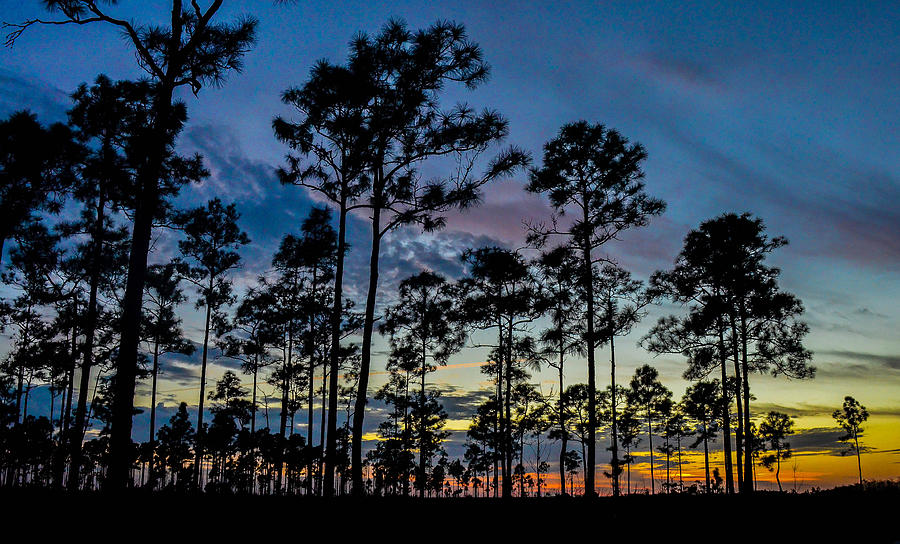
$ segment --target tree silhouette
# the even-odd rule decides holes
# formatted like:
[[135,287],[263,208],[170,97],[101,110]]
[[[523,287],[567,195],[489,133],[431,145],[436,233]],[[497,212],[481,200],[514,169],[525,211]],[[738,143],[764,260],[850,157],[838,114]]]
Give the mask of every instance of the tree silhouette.
[[364,87],[359,84],[360,77],[349,68],[319,61],[313,68],[309,79],[303,87],[288,89],[282,96],[283,102],[294,107],[302,117],[299,123],[292,123],[280,117],[274,118],[273,128],[277,138],[299,154],[286,156],[287,165],[278,170],[281,183],[306,187],[334,204],[338,210],[337,257],[335,265],[328,372],[327,442],[325,452],[324,495],[333,496],[334,469],[336,452],[338,385],[342,330],[344,260],[347,250],[347,217],[367,187],[367,181],[360,177],[366,166],[364,153],[369,144],[369,134],[359,130],[364,122],[364,112],[369,99]]
[[783,491],[780,479],[780,464],[782,460],[789,459],[792,455],[789,443],[784,440],[788,435],[793,434],[793,420],[786,414],[774,411],[770,411],[758,427],[759,436],[764,442],[764,448],[768,450],[774,450],[774,453],[763,456],[761,464],[771,472],[773,463],[776,467],[775,474],[779,491]]
[[762,220],[746,214],[725,214],[702,224],[699,231],[718,262],[716,271],[720,276],[724,291],[732,337],[733,357],[736,369],[740,358],[740,373],[736,373],[743,398],[742,406],[744,451],[743,492],[753,491],[753,435],[750,426],[750,395],[749,372],[767,372],[775,376],[782,374],[791,379],[803,379],[815,377],[815,368],[808,364],[812,354],[802,345],[803,338],[808,332],[808,326],[798,320],[803,311],[802,303],[794,295],[780,290],[776,281],[781,270],[764,265],[766,254],[788,243],[783,237],[768,238]]
[[838,440],[845,442],[854,441],[850,446],[850,451],[855,451],[858,463],[859,483],[861,487],[863,484],[861,469],[861,461],[860,454],[859,437],[863,430],[861,426],[869,417],[868,410],[851,396],[845,396],[842,408],[833,412],[832,416],[845,432]]
[[383,323],[379,327],[379,333],[390,335],[391,357],[398,362],[399,368],[412,368],[413,375],[418,375],[420,382],[416,411],[419,416],[418,427],[419,466],[416,480],[420,498],[424,496],[426,476],[427,465],[430,461],[426,454],[435,450],[429,446],[433,439],[433,433],[429,430],[434,426],[427,421],[434,416],[434,410],[429,410],[426,404],[436,402],[437,395],[426,394],[426,375],[435,370],[434,364],[445,365],[449,357],[463,347],[467,335],[461,323],[455,319],[453,292],[450,286],[442,276],[426,270],[402,281],[399,286],[399,294],[396,304],[386,310]]
[[[79,175],[73,186],[72,195],[84,205],[79,220],[63,224],[64,231],[70,236],[85,233],[88,239],[73,262],[87,284],[88,295],[82,329],[84,336],[78,401],[70,447],[72,455],[71,475],[79,473],[87,403],[87,392],[94,363],[97,328],[103,312],[100,296],[103,292],[109,293],[109,278],[119,274],[127,264],[127,229],[120,224],[117,217],[121,212],[134,209],[135,163],[141,152],[136,146],[139,140],[138,135],[147,124],[152,92],[149,84],[123,81],[114,83],[101,74],[92,86],[82,84],[72,96],[74,104],[68,113],[69,121],[79,142],[85,146],[86,151],[79,165]],[[117,305],[120,297],[115,296],[109,305]],[[70,488],[77,483],[76,479],[70,482]],[[199,169],[191,174],[201,175]]]
[[631,380],[629,394],[629,402],[642,410],[647,427],[650,457],[650,468],[651,494],[655,494],[655,486],[653,452],[653,436],[654,422],[671,407],[671,398],[672,394],[658,379],[658,371],[647,364],[637,368]]
[[[146,303],[144,307],[144,341],[149,344],[152,355],[150,420],[149,429],[149,442],[151,450],[155,450],[156,438],[156,410],[157,384],[159,372],[159,356],[171,353],[190,355],[194,353],[195,347],[184,337],[181,327],[181,318],[176,315],[175,311],[178,306],[187,300],[180,287],[180,278],[176,271],[176,264],[171,262],[164,265],[154,265],[148,268],[146,282]],[[148,470],[149,474],[148,487],[153,490],[156,482],[155,455],[150,454]]]
[[539,271],[543,289],[551,302],[548,310],[551,326],[542,332],[540,339],[544,349],[544,357],[547,363],[557,370],[559,395],[554,423],[556,427],[551,435],[561,442],[559,457],[560,494],[566,495],[566,476],[565,457],[568,453],[567,444],[569,435],[566,418],[567,410],[562,393],[565,389],[564,377],[565,356],[573,352],[581,354],[583,350],[580,343],[583,333],[580,327],[582,323],[578,315],[578,296],[572,288],[580,285],[578,281],[579,261],[569,246],[559,246],[549,251],[542,253],[536,263]]
[[[418,224],[426,233],[441,228],[446,220],[440,214],[452,208],[467,208],[478,201],[481,186],[526,164],[528,156],[516,149],[507,149],[490,161],[482,175],[475,174],[478,158],[507,135],[507,123],[498,113],[486,110],[479,115],[464,105],[442,112],[437,98],[447,84],[457,83],[471,90],[484,81],[488,73],[479,47],[469,41],[461,24],[438,22],[424,30],[411,33],[403,22],[392,20],[374,38],[361,33],[352,42],[348,65],[358,79],[355,83],[368,93],[360,130],[368,133],[363,176],[366,181],[365,199],[360,205],[371,211],[371,247],[368,285],[363,327],[360,379],[353,422],[352,463],[354,494],[362,494],[361,444],[371,360],[371,345],[375,319],[381,240],[392,231],[404,225]],[[436,157],[455,157],[457,163],[449,175],[443,178],[424,180],[421,171],[423,164]]]
[[131,446],[132,413],[139,347],[142,299],[153,223],[159,215],[161,202],[178,190],[178,184],[169,184],[171,162],[167,160],[185,118],[184,105],[173,100],[176,88],[188,86],[196,96],[204,85],[222,83],[229,71],[241,70],[241,59],[255,41],[256,20],[245,16],[230,24],[217,23],[213,20],[224,4],[224,0],[212,0],[205,9],[196,0],[185,6],[182,0],[172,0],[169,27],[152,23],[142,24],[114,16],[115,2],[106,7],[93,0],[47,0],[43,6],[59,18],[48,20],[37,18],[13,25],[5,43],[10,47],[22,33],[34,25],[81,25],[97,23],[111,26],[122,32],[135,50],[138,65],[146,72],[152,84],[153,93],[150,120],[140,135],[141,160],[137,166],[136,194],[127,284],[123,302],[122,335],[117,367],[116,415],[111,438],[112,463],[108,476],[110,487],[122,489],[128,484],[128,457]]
[[159,455],[169,469],[171,474],[170,485],[178,485],[179,489],[186,490],[192,485],[191,470],[185,470],[184,463],[190,460],[192,455],[191,447],[194,443],[195,433],[187,411],[187,406],[186,402],[181,402],[175,415],[171,417],[168,424],[161,427],[158,434],[159,444]]
[[[650,217],[661,214],[665,208],[665,203],[644,193],[642,162],[647,156],[641,144],[631,144],[616,131],[599,124],[592,125],[584,121],[563,125],[557,137],[544,144],[543,167],[532,171],[528,191],[547,194],[554,209],[551,225],[532,225],[530,239],[539,244],[554,235],[564,236],[569,244],[579,252],[581,260],[582,307],[584,311],[590,414],[595,417],[596,376],[595,349],[602,338],[596,329],[595,319],[594,264],[604,257],[595,253],[606,243],[615,239],[623,230],[648,224]],[[586,461],[586,494],[595,496],[596,447],[594,437],[596,422],[592,421]],[[574,213],[574,220],[565,225],[558,221],[567,213]]]
[[705,490],[707,494],[711,492],[710,483],[709,454],[708,442],[715,439],[718,429],[718,420],[721,415],[723,403],[720,398],[720,388],[716,379],[711,381],[700,381],[687,388],[681,402],[686,415],[696,421],[700,426],[692,447],[697,447],[702,441],[704,448]]
[[487,247],[465,251],[462,258],[469,268],[469,274],[458,282],[458,289],[463,297],[460,308],[460,318],[471,328],[477,330],[497,329],[497,344],[483,346],[493,348],[489,358],[490,364],[482,367],[482,371],[495,376],[497,385],[496,396],[502,408],[498,415],[498,431],[503,480],[503,498],[511,497],[513,448],[511,427],[514,385],[528,378],[525,367],[537,368],[539,358],[534,339],[528,335],[530,324],[543,314],[547,303],[527,262],[516,252],[496,247]]
[[620,494],[619,477],[621,470],[619,466],[617,417],[618,403],[616,397],[619,391],[616,382],[615,337],[627,335],[646,313],[643,308],[652,302],[654,296],[643,288],[642,282],[633,279],[628,271],[616,265],[606,263],[596,275],[594,292],[597,299],[595,306],[598,313],[596,319],[597,333],[608,340],[610,348],[610,368],[611,384],[608,390],[612,397],[610,403],[611,450],[612,454],[611,469],[614,497]]
[[212,199],[206,206],[179,213],[176,220],[184,231],[185,239],[179,241],[178,246],[182,256],[177,263],[178,272],[197,288],[199,295],[195,305],[197,309],[205,308],[204,333],[201,360],[201,377],[197,427],[198,431],[195,466],[197,487],[201,486],[204,430],[203,425],[203,412],[210,329],[222,330],[218,325],[225,321],[224,307],[234,302],[231,280],[227,273],[240,266],[240,256],[237,250],[250,242],[249,237],[236,225],[239,215],[234,204],[223,206],[219,199]]
[[0,193],[0,263],[5,242],[14,236],[17,231],[33,220],[34,214],[43,211],[55,212],[59,210],[66,192],[73,181],[75,166],[82,152],[68,127],[60,123],[56,123],[47,128],[42,127],[34,113],[19,110],[0,122]]

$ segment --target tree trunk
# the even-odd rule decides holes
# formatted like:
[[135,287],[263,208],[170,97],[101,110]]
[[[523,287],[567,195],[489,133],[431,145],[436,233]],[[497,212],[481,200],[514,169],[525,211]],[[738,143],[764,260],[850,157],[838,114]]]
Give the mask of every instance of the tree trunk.
[[704,422],[704,452],[705,474],[706,494],[710,494],[710,479],[709,460],[708,443],[708,439],[706,438],[707,430],[706,424]]
[[747,493],[753,493],[753,469],[752,456],[753,440],[750,416],[750,400],[749,377],[748,350],[748,336],[746,312],[742,302],[741,309],[741,364],[743,373],[742,380],[743,389],[744,433],[745,450],[744,461],[744,478]]
[[862,489],[863,483],[861,468],[861,460],[859,447],[858,440],[858,430],[854,431],[855,448],[857,456],[858,463],[858,467],[859,483]]
[[289,409],[290,395],[292,376],[292,350],[293,346],[292,323],[291,319],[288,324],[288,337],[282,381],[282,394],[279,427],[280,443],[278,450],[278,456],[276,478],[276,493],[281,495],[284,469],[284,456],[286,443],[287,429],[287,422]]
[[565,462],[567,450],[567,433],[565,417],[565,408],[563,400],[564,384],[563,366],[564,358],[564,346],[562,341],[560,342],[559,363],[559,382],[560,386],[559,417],[561,436],[561,446],[559,462],[559,468],[561,492],[562,496],[566,494],[565,477]]
[[737,386],[734,392],[735,395],[737,415],[737,425],[735,429],[736,439],[736,453],[738,490],[742,493],[746,492],[746,484],[747,479],[744,472],[744,452],[747,441],[744,431],[744,411],[742,403],[742,373],[739,362],[739,340],[734,317],[732,314],[731,319],[733,360],[735,375],[737,382]]
[[342,286],[344,262],[344,257],[346,250],[346,218],[347,212],[346,198],[342,197],[340,205],[338,240],[338,255],[335,276],[335,285],[331,321],[331,339],[329,392],[327,418],[327,440],[325,452],[325,465],[323,477],[323,495],[330,498],[334,495],[334,481],[336,454],[337,411],[338,397],[338,381],[340,354],[342,299]]
[[[201,365],[201,377],[197,432],[195,463],[195,467],[196,479],[195,484],[198,491],[202,491],[202,463],[205,443],[205,434],[203,425],[205,390],[205,386],[208,352],[208,344],[211,315],[211,302],[207,299],[205,319],[204,336]],[[210,280],[209,293],[212,293],[213,285],[213,277],[211,276]]]
[[651,491],[651,495],[655,495],[655,488],[654,467],[653,456],[652,433],[652,424],[651,409],[648,405],[647,410],[648,432],[649,449],[650,455],[650,469]]
[[734,487],[731,446],[731,432],[729,392],[727,382],[727,354],[724,343],[724,325],[720,316],[717,318],[718,340],[718,348],[720,359],[721,378],[722,390],[722,399],[721,414],[723,425],[723,445],[724,461],[726,476],[726,491],[729,495],[734,493]]
[[[588,406],[589,428],[587,450],[585,490],[585,497],[595,497],[596,432],[596,391],[594,325],[594,294],[592,262],[589,234],[585,233],[582,250],[585,294],[587,305],[587,321],[586,340],[588,375]],[[585,206],[583,215],[584,225],[589,224],[588,210]],[[589,200],[584,198],[585,203]]]
[[513,484],[512,478],[513,474],[513,468],[512,464],[513,456],[513,444],[511,415],[512,367],[513,318],[510,316],[508,324],[507,340],[505,361],[506,367],[506,380],[504,405],[505,417],[505,434],[503,440],[505,451],[505,455],[504,459],[506,476],[503,487],[503,498],[509,498],[512,496]]
[[780,448],[776,450],[776,475],[775,473],[777,483],[779,488],[779,492],[783,492],[782,486],[780,482],[780,463],[781,457]]
[[[611,405],[611,431],[612,437],[611,444],[612,460],[611,465],[613,494],[614,498],[620,496],[619,483],[619,478],[618,439],[617,428],[616,369],[614,339],[615,335],[611,332],[609,339],[610,341]],[[612,315],[612,304],[610,303],[609,307],[610,315]],[[610,319],[610,330],[613,331],[613,323]]]
[[93,360],[94,343],[98,317],[98,293],[100,278],[100,264],[102,256],[103,242],[103,225],[105,218],[105,208],[106,202],[105,193],[101,184],[98,197],[95,222],[93,227],[90,263],[89,297],[84,331],[83,358],[74,432],[72,434],[70,446],[71,452],[71,468],[75,473],[79,472],[82,459],[82,443],[84,438],[87,392]]
[[361,448],[363,428],[367,401],[367,392],[371,360],[371,348],[374,326],[374,315],[378,283],[381,234],[381,217],[380,196],[377,192],[373,197],[371,250],[369,268],[369,279],[364,316],[360,371],[353,417],[351,445],[351,463],[352,489],[354,495],[359,496],[364,494],[362,475],[362,457]]
[[426,346],[423,338],[422,371],[420,389],[420,429],[419,460],[419,476],[421,484],[419,487],[419,497],[424,498],[425,485],[427,474],[425,461],[426,437],[426,417],[425,408],[426,404],[425,391],[425,379],[427,359],[426,358]]
[[149,472],[149,489],[152,490],[155,488],[156,479],[154,465],[156,446],[155,438],[156,434],[155,430],[156,416],[156,403],[157,383],[159,364],[158,365],[159,353],[159,337],[157,333],[154,344],[153,365],[151,378],[152,382],[151,387],[151,400],[150,417],[149,440],[151,451],[148,470]]

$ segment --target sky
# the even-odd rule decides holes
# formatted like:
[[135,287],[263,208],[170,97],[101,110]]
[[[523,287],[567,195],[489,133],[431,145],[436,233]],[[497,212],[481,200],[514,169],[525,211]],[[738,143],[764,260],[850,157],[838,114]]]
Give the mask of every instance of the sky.
[[[771,255],[769,263],[781,269],[780,285],[803,301],[817,378],[802,382],[753,375],[754,414],[776,409],[796,416],[794,473],[801,486],[850,484],[856,478],[856,463],[841,454],[831,413],[850,394],[867,406],[871,415],[865,438],[864,477],[900,477],[900,256],[900,42],[900,4],[893,2],[513,2],[295,2],[225,2],[219,21],[250,13],[259,20],[258,42],[246,56],[242,73],[231,74],[222,86],[181,94],[190,118],[178,142],[180,152],[201,152],[212,175],[204,184],[184,189],[178,205],[195,206],[215,196],[237,203],[251,240],[236,282],[240,290],[264,271],[282,235],[296,231],[314,201],[302,188],[280,187],[274,173],[287,150],[271,133],[273,116],[297,117],[279,98],[284,90],[304,83],[315,60],[345,61],[348,42],[359,32],[374,34],[391,18],[403,19],[414,30],[444,19],[462,23],[491,66],[490,79],[472,92],[448,87],[441,101],[495,109],[509,121],[508,143],[525,149],[539,165],[542,145],[565,123],[582,119],[614,128],[648,150],[644,167],[647,192],[668,202],[665,214],[604,249],[640,279],[671,265],[688,231],[722,212],[749,212],[763,219],[771,236],[783,235],[791,242]],[[102,73],[116,80],[142,77],[128,42],[109,26],[32,27],[10,48],[0,49],[0,116],[28,107],[45,123],[64,120],[72,90]],[[387,304],[398,281],[426,267],[456,278],[462,271],[457,255],[466,248],[493,244],[516,249],[524,244],[523,221],[540,221],[550,215],[546,199],[523,191],[527,176],[521,173],[485,188],[480,207],[450,217],[445,231],[425,236],[412,229],[394,232],[383,245],[381,291]],[[479,349],[465,349],[433,376],[451,415],[451,453],[458,453],[467,419],[486,385],[476,363],[485,360]],[[686,363],[679,357],[652,357],[636,344],[658,317],[680,311],[673,305],[660,305],[618,346],[620,382],[645,362],[655,366],[678,398],[689,384],[680,378]],[[182,399],[196,405],[198,360],[170,359],[163,377],[162,422]],[[365,216],[352,219],[347,294],[361,302],[366,280]],[[122,2],[112,10],[121,18],[164,23],[166,1]],[[2,19],[10,23],[45,16],[41,2],[18,2],[4,7]],[[196,340],[202,339],[201,318],[187,304],[183,313],[187,331]],[[576,358],[569,365],[567,383],[585,381],[584,363]],[[374,370],[383,371],[386,343],[376,338]],[[374,429],[384,408],[373,403],[366,425]],[[161,235],[156,258],[163,259],[175,244]],[[533,379],[549,392],[553,373],[541,372]],[[211,373],[215,379],[228,365],[217,360]],[[598,351],[598,361],[609,360],[605,348]],[[138,415],[136,433],[147,423]],[[372,390],[384,379],[376,373]],[[644,475],[646,463],[633,468]]]

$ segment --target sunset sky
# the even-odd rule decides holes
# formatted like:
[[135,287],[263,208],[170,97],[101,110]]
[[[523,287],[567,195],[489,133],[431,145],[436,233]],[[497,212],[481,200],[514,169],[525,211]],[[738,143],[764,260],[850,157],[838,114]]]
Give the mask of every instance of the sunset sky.
[[[900,477],[900,203],[900,3],[706,2],[342,2],[325,2],[226,2],[221,22],[245,12],[259,18],[258,43],[246,57],[244,72],[231,75],[221,88],[204,88],[197,97],[182,91],[190,119],[178,142],[181,152],[201,152],[212,175],[204,184],[185,188],[177,203],[193,207],[215,196],[236,202],[252,244],[243,252],[245,265],[236,281],[240,293],[264,270],[283,234],[296,233],[314,200],[300,188],[280,186],[274,174],[287,150],[272,135],[273,116],[297,117],[279,100],[285,88],[303,85],[315,60],[345,61],[348,41],[358,32],[375,34],[389,18],[403,18],[413,30],[446,18],[463,24],[491,67],[490,80],[472,92],[448,87],[442,102],[494,108],[509,120],[509,143],[528,150],[539,165],[542,145],[565,123],[582,119],[607,125],[646,147],[646,192],[667,201],[668,210],[644,229],[627,233],[605,250],[640,279],[671,265],[688,231],[722,212],[751,212],[763,219],[771,236],[784,235],[791,243],[772,254],[770,264],[781,268],[780,286],[803,300],[816,378],[802,382],[753,375],[754,415],[776,409],[796,416],[795,457],[782,468],[782,484],[804,488],[852,483],[856,478],[856,460],[842,455],[831,413],[851,394],[871,412],[864,437],[863,476],[872,479]],[[64,121],[71,91],[102,73],[116,80],[142,77],[128,42],[108,26],[31,27],[12,47],[0,49],[0,116],[27,107],[43,122]],[[412,229],[395,232],[383,244],[381,293],[388,304],[398,281],[426,267],[454,278],[461,274],[460,251],[489,244],[515,248],[524,246],[523,222],[549,217],[547,201],[524,191],[525,174],[486,187],[481,207],[451,217],[445,231],[425,236]],[[442,389],[452,431],[448,452],[460,456],[467,422],[488,385],[477,364],[487,355],[478,349],[464,349],[430,379]],[[688,383],[681,378],[686,362],[678,356],[652,357],[636,344],[658,317],[681,311],[666,303],[653,309],[631,335],[618,341],[619,381],[624,384],[638,366],[651,363],[679,399]],[[159,421],[165,422],[182,399],[197,404],[200,358],[165,361]],[[366,217],[352,218],[347,294],[362,304],[367,274]],[[122,18],[165,23],[167,2],[131,0],[114,9]],[[4,5],[1,19],[12,23],[45,15],[39,1]],[[202,317],[187,303],[182,310],[187,332],[202,341]],[[685,481],[702,480],[702,447],[686,457]],[[383,382],[386,342],[377,337],[372,392]],[[567,383],[585,382],[585,362],[574,357],[568,364]],[[172,257],[174,239],[161,237],[154,262]],[[644,487],[648,458],[641,456],[631,480]],[[555,389],[552,371],[534,376],[546,394]],[[382,417],[383,407],[373,403],[366,420],[372,431]],[[599,375],[608,379],[608,349],[598,349]],[[147,413],[136,419],[135,439],[146,440]],[[214,362],[210,384],[229,366]],[[148,405],[147,387],[139,386],[138,406]],[[608,453],[601,447],[598,458],[608,462]],[[775,480],[761,468],[760,479]]]

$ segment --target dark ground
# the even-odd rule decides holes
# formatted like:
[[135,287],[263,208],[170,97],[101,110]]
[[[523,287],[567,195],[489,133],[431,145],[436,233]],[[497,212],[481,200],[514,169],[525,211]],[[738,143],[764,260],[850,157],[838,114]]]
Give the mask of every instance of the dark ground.
[[273,542],[478,542],[650,542],[654,543],[687,542],[771,543],[776,542],[900,542],[900,484],[864,491],[851,487],[804,494],[757,493],[751,497],[701,496],[633,496],[590,500],[557,497],[503,500],[464,498],[455,499],[337,498],[329,500],[294,497],[147,494],[138,492],[117,496],[94,493],[73,494],[34,489],[0,490],[0,513],[6,538],[18,534],[13,528],[22,527],[39,542],[57,535],[75,542],[167,541],[212,542],[268,541]]

